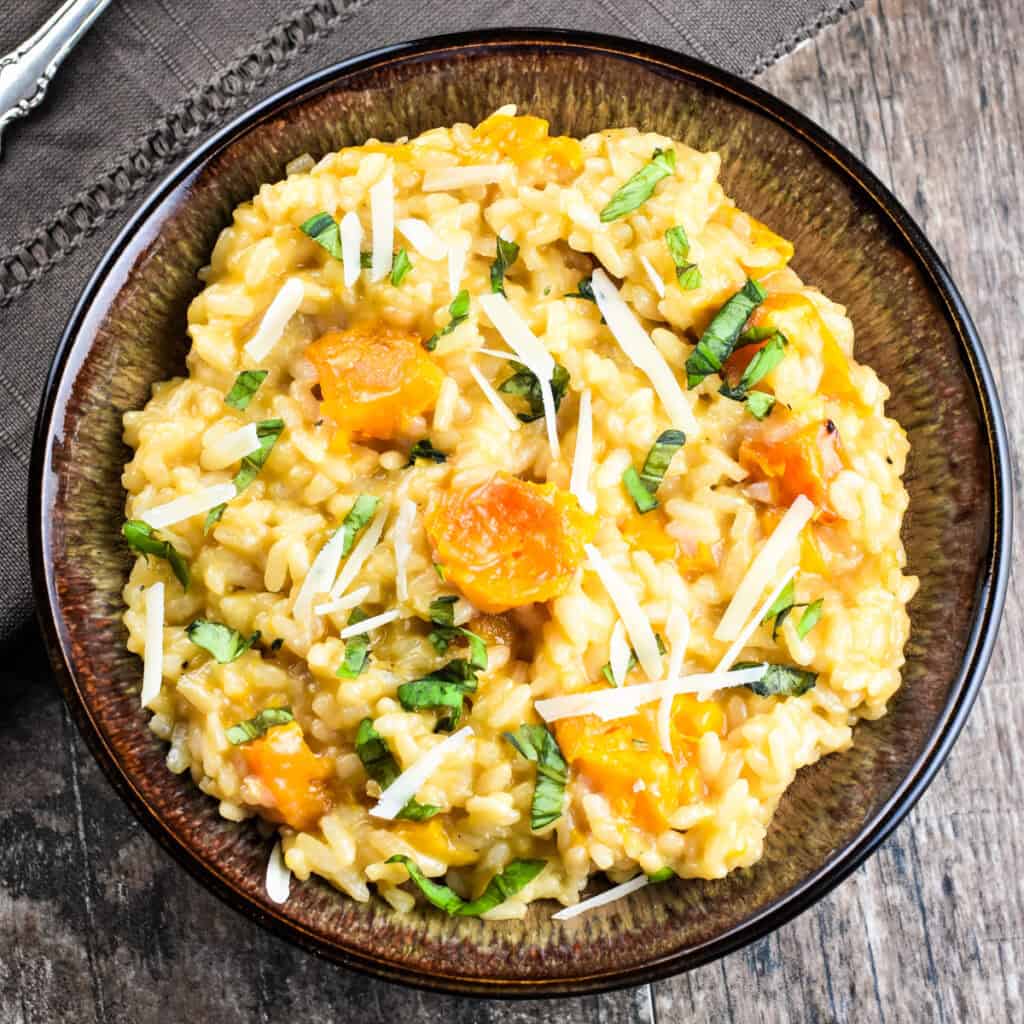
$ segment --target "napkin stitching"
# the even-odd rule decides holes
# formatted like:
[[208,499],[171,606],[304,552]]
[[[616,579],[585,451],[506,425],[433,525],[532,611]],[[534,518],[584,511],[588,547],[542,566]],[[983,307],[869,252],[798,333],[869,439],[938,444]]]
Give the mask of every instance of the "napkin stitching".
[[752,76],[759,74],[788,54],[795,50],[797,46],[811,38],[824,28],[836,23],[844,16],[860,8],[865,0],[840,0],[830,9],[824,10],[801,25],[770,52],[756,61],[751,72]]
[[246,52],[202,84],[190,90],[143,138],[122,154],[110,168],[55,212],[51,220],[28,238],[0,252],[0,307],[6,306],[78,247],[84,239],[118,212],[161,171],[190,149],[200,135],[219,126],[242,100],[317,41],[375,0],[312,0],[294,9]]

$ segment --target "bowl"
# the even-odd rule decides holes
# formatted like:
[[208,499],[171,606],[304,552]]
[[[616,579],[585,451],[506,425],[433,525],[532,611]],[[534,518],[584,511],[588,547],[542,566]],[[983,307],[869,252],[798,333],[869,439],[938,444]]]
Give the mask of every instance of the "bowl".
[[[582,34],[500,30],[410,43],[344,62],[290,86],[224,128],[160,184],[112,246],[86,288],[67,327],[46,385],[32,462],[29,526],[36,603],[53,664],[74,718],[106,774],[147,828],[200,881],[251,918],[324,957],[380,977],[443,991],[502,997],[578,994],[650,981],[697,966],[764,935],[819,899],[857,867],[909,811],[946,757],[980,687],[1002,606],[1009,560],[1010,490],[1006,437],[994,387],[976,331],[948,274],[911,218],[868,170],[810,121],[755,87],[695,60],[639,43]],[[200,286],[196,276],[233,209],[302,153],[317,155],[373,137],[391,139],[460,120],[474,122],[509,101],[551,120],[554,131],[578,136],[607,126],[638,125],[723,154],[722,180],[739,205],[796,243],[795,269],[848,308],[857,332],[857,355],[875,368],[893,393],[888,409],[908,431],[913,447],[906,480],[911,499],[904,529],[910,572],[920,576],[903,685],[885,718],[858,726],[854,747],[802,770],[780,804],[760,863],[718,881],[672,881],[570,922],[551,921],[551,905],[534,905],[524,921],[495,923],[446,916],[426,906],[404,916],[377,899],[359,905],[317,879],[295,886],[285,905],[269,902],[262,883],[270,844],[253,825],[221,820],[215,801],[164,767],[165,746],[150,732],[138,704],[141,662],[125,650],[120,592],[132,557],[119,536],[124,496],[119,474],[130,453],[121,440],[121,415],[146,403],[152,383],[184,371],[186,308]]]

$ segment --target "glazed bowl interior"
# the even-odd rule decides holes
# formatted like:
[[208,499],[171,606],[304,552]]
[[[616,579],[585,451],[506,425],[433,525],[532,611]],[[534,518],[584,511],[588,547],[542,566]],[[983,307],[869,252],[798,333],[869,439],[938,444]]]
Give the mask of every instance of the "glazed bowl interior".
[[[82,299],[51,379],[38,433],[31,524],[39,608],[67,697],[96,755],[141,818],[190,869],[229,901],[321,954],[391,979],[451,990],[500,995],[582,992],[658,977],[696,965],[780,924],[847,874],[903,815],[935,770],[963,721],[983,669],[1000,602],[1005,476],[998,412],[969,323],[934,256],[893,202],[853,159],[777,101],[694,61],[608,39],[506,34],[505,38],[446,40],[371,56],[302,83],[226,131],[162,186],[118,242]],[[122,467],[130,454],[121,439],[121,415],[146,403],[152,383],[184,372],[186,308],[200,286],[196,275],[236,205],[282,174],[286,162],[307,151],[315,156],[374,137],[388,140],[459,121],[475,122],[509,101],[550,120],[554,131],[580,136],[608,126],[637,125],[722,154],[722,181],[735,202],[796,244],[795,270],[847,307],[857,331],[857,358],[874,366],[893,394],[887,410],[907,428],[913,448],[906,481],[911,497],[904,530],[910,572],[920,575],[903,686],[884,719],[857,727],[854,747],[803,770],[779,806],[761,862],[720,881],[679,881],[657,887],[573,922],[552,922],[550,904],[534,905],[525,921],[496,924],[446,917],[431,908],[401,916],[379,900],[358,904],[317,880],[296,886],[284,907],[269,903],[262,885],[269,844],[252,825],[234,825],[218,817],[216,802],[164,767],[165,746],[151,734],[139,709],[140,661],[125,651],[121,593],[131,558],[119,537]]]

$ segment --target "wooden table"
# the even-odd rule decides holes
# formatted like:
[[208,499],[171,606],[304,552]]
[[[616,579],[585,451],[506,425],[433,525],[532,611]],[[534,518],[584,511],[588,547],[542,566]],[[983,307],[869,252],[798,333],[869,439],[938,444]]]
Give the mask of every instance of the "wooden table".
[[[615,994],[552,1002],[497,1004],[420,994],[340,971],[272,938],[221,904],[172,863],[120,804],[81,743],[52,684],[32,630],[0,673],[0,1022],[106,1024],[359,1021],[526,1022],[716,1021],[986,1022],[1024,1021],[1024,819],[1017,776],[1024,768],[1024,713],[1020,690],[1022,595],[1012,582],[1000,640],[978,704],[953,754],[918,807],[872,859],[819,905],[770,937],[722,961],[670,981]],[[904,202],[932,239],[965,294],[993,362],[1013,435],[1024,418],[1024,65],[1024,5],[1018,0],[869,0],[865,9],[831,27],[760,77],[760,84],[811,116],[862,157]]]

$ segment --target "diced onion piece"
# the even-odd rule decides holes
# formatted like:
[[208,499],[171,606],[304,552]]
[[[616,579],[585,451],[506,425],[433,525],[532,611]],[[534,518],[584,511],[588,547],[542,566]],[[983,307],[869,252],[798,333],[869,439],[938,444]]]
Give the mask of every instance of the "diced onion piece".
[[790,507],[753,560],[733,596],[714,634],[717,640],[730,641],[736,638],[764,589],[776,576],[780,562],[792,545],[796,543],[802,530],[815,512],[815,505],[803,495],[799,495]]
[[407,564],[412,551],[410,535],[417,510],[417,504],[408,498],[403,498],[399,505],[393,529],[392,537],[396,567],[396,586],[398,600],[403,602],[408,600]]
[[292,874],[284,861],[282,847],[280,841],[274,845],[269,858],[266,871],[265,886],[268,897],[275,903],[282,904],[286,902],[289,897]]
[[143,680],[140,698],[142,707],[148,707],[159,694],[162,684],[163,641],[164,619],[164,583],[158,582],[153,584],[146,590],[145,599],[144,656]]
[[726,671],[734,663],[751,636],[761,623],[774,602],[785,587],[797,572],[797,567],[793,567],[784,575],[759,608],[746,624],[718,664],[715,671]]
[[503,294],[489,293],[480,297],[479,302],[495,328],[524,365],[537,377],[539,381],[550,450],[553,459],[558,459],[560,450],[556,414],[550,381],[555,367],[555,360]]
[[691,438],[699,432],[697,422],[686,398],[672,370],[604,271],[598,268],[593,272],[592,283],[595,299],[609,329],[630,361],[647,376],[665,408],[674,427],[681,429]]
[[234,498],[237,492],[235,485],[231,482],[207,487],[142,512],[139,517],[154,529],[162,529],[207,511]]
[[473,735],[473,727],[465,726],[434,746],[420,757],[406,770],[399,775],[381,794],[377,804],[368,812],[373,816],[385,819],[394,819],[410,800],[414,798],[423,784],[434,774],[444,761],[458,751]]
[[765,665],[759,664],[754,667],[728,672],[719,671],[626,686],[619,688],[572,694],[538,700],[534,706],[539,714],[546,722],[592,714],[605,721],[631,716],[641,706],[681,694],[705,694],[720,689],[738,686],[759,680],[764,675]]
[[665,286],[664,282],[654,267],[645,255],[640,255],[639,259],[646,272],[653,287],[659,298],[663,298],[665,294]]
[[361,222],[358,216],[354,211],[349,211],[340,222],[340,237],[341,241],[344,281],[346,287],[351,288],[357,281],[361,272],[361,249],[363,232]]
[[465,271],[465,267],[468,255],[468,248],[464,242],[455,242],[448,247],[447,255],[450,296],[454,299],[460,291],[460,287]]
[[617,620],[611,634],[609,656],[609,666],[614,685],[618,688],[622,686],[628,672],[629,661],[631,653],[624,626],[621,620]]
[[398,221],[396,225],[398,230],[418,253],[428,260],[436,261],[444,259],[447,253],[447,248],[427,222],[418,218],[405,218]]
[[376,282],[389,274],[392,268],[394,241],[394,214],[395,210],[393,177],[390,171],[370,189],[372,240],[372,256],[370,276],[371,282]]
[[[208,468],[223,468],[243,458],[260,447],[260,441],[257,430],[257,425],[253,422],[221,436],[204,448],[204,453],[210,461],[203,464]],[[211,467],[211,463],[217,464]]]
[[619,900],[643,888],[649,884],[649,880],[646,875],[642,874],[626,882],[615,886],[598,895],[582,901],[572,906],[566,907],[552,915],[552,920],[569,920],[592,910]]
[[[666,627],[669,649],[669,658],[668,679],[671,681],[680,677],[690,636],[690,624],[688,616],[682,609],[675,608],[670,614]],[[672,756],[671,718],[674,696],[665,696],[660,702],[657,715],[658,735],[663,752]]]
[[470,363],[468,367],[469,371],[485,396],[506,426],[511,432],[520,429],[520,422],[498,393],[474,364]]
[[383,532],[388,513],[388,507],[382,504],[371,523],[364,531],[349,555],[330,592],[331,598],[337,598],[344,594],[354,581],[361,568],[378,543]]
[[445,191],[497,183],[503,180],[512,170],[512,165],[505,163],[455,166],[428,170],[424,175],[422,189],[425,192]]
[[323,603],[314,607],[314,612],[318,615],[324,616],[356,607],[367,597],[371,590],[370,586],[362,586],[335,600]]
[[298,310],[304,297],[304,286],[300,279],[293,277],[288,279],[277,293],[265,312],[255,333],[244,346],[244,352],[247,358],[256,364],[265,358],[280,339],[289,321]]
[[400,609],[391,609],[375,616],[369,617],[357,623],[352,624],[342,629],[339,635],[343,640],[362,634],[370,632],[375,629],[391,623],[401,617],[402,613]]
[[649,679],[656,679],[661,673],[661,659],[656,638],[650,623],[629,586],[612,567],[593,544],[586,544],[585,549],[591,566],[598,575],[605,589],[611,598],[622,621],[639,662]]
[[596,510],[596,498],[590,486],[590,480],[593,464],[593,440],[592,401],[590,389],[585,389],[580,395],[577,430],[570,481],[570,490],[576,497],[582,509],[592,515]]

